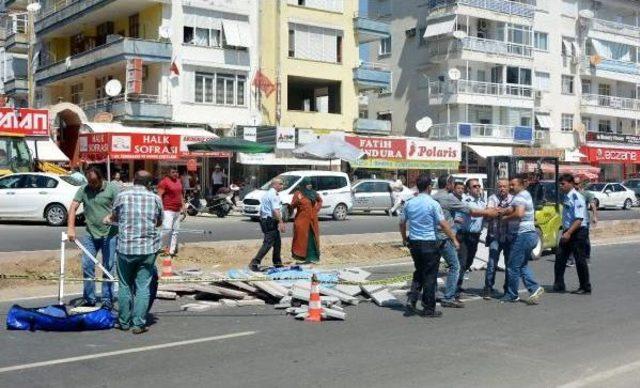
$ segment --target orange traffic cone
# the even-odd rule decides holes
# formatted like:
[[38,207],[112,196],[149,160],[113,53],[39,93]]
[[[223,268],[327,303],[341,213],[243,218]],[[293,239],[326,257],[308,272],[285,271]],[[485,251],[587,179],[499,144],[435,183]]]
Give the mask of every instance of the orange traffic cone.
[[309,303],[308,316],[304,321],[313,322],[321,322],[322,318],[322,310],[320,296],[319,287],[319,283],[317,278],[315,274],[312,275],[311,282],[310,296]]
[[171,256],[166,256],[163,258],[162,265],[162,273],[161,277],[171,277],[173,276],[172,265],[172,261]]

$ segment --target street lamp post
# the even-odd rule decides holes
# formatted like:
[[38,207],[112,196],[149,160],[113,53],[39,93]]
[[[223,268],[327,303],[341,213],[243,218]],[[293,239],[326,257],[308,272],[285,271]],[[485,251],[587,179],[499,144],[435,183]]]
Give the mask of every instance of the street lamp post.
[[28,77],[28,107],[33,108],[35,105],[35,90],[34,67],[34,49],[37,42],[36,40],[35,27],[35,14],[41,10],[41,3],[37,2],[30,3],[27,7],[28,25],[27,27],[28,31],[28,61],[27,65]]

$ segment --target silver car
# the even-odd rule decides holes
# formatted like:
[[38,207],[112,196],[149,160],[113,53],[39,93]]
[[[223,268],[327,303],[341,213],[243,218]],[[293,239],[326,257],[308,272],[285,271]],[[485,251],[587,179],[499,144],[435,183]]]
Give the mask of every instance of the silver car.
[[[356,182],[352,187],[353,207],[352,211],[358,212],[383,211],[387,211],[394,205],[391,186],[394,182],[390,180],[372,179],[364,179]],[[414,193],[404,185],[400,194],[402,198],[410,198]]]

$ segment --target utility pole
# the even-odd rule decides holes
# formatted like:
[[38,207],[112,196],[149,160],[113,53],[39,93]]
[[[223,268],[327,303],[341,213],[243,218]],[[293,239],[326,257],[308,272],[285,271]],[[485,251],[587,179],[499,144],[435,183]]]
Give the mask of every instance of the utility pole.
[[35,94],[34,59],[34,50],[36,43],[37,45],[35,30],[35,14],[41,10],[41,3],[37,2],[30,3],[27,7],[27,16],[28,24],[27,22],[28,46],[28,61],[27,65],[28,77],[28,107],[32,109],[35,105]]

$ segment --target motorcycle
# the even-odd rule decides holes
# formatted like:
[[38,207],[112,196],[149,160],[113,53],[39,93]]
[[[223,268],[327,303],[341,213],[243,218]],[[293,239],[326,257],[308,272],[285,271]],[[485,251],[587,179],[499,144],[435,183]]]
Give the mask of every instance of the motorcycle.
[[195,191],[188,192],[186,199],[186,213],[190,216],[195,216],[199,213],[205,211],[207,204],[206,200],[201,198],[199,192]]
[[222,218],[226,217],[233,209],[237,207],[235,200],[235,197],[240,188],[233,184],[228,188],[224,187],[219,189],[215,196],[207,198],[207,209],[210,214],[215,214],[217,217]]

